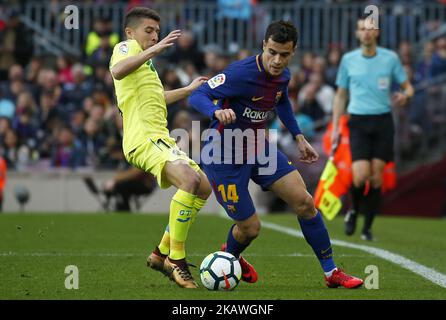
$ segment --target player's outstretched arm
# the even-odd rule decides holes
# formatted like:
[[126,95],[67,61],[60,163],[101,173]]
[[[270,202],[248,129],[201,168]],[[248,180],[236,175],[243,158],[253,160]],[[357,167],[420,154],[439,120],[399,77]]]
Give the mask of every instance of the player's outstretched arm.
[[209,79],[206,77],[201,76],[193,80],[188,86],[181,88],[173,90],[165,91],[164,94],[165,100],[167,105],[168,105],[177,101],[185,98],[189,96],[193,91],[199,87],[205,82]]
[[174,30],[167,36],[162,40],[156,44],[150,47],[136,55],[130,57],[119,62],[111,68],[111,73],[113,77],[117,80],[121,80],[129,74],[139,68],[143,64],[147,62],[150,59],[159,54],[167,48],[173,45],[175,41],[179,38],[181,34],[181,30]]
[[219,100],[243,95],[243,87],[240,83],[240,79],[243,79],[242,74],[240,74],[240,70],[236,70],[229,67],[206,82],[208,83],[201,86],[190,95],[188,102],[194,109],[212,119],[217,119],[221,124],[225,125],[236,122],[236,114],[231,108],[221,109],[218,103]]

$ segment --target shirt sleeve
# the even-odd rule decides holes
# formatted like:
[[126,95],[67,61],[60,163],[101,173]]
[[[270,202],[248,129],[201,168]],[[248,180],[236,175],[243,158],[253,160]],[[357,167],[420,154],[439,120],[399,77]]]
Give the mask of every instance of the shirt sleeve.
[[143,51],[142,50],[141,48],[135,40],[130,40],[132,41],[124,41],[119,43],[115,45],[112,56],[110,62],[110,69],[119,62],[125,59],[138,54]]
[[285,93],[279,101],[279,102],[276,107],[277,113],[280,119],[288,130],[289,130],[293,137],[293,138],[297,136],[298,134],[302,134],[298,124],[293,111],[292,108],[291,104],[288,97],[288,88],[287,90],[286,88]]
[[393,78],[397,83],[401,85],[403,83],[408,79],[408,77],[406,73],[398,56],[395,56],[394,63],[394,67],[392,71],[393,72],[392,74]]
[[243,91],[242,84],[242,75],[229,68],[220,73],[215,76],[202,85],[191,94],[188,100],[189,104],[197,111],[208,116],[209,118],[213,118],[215,111],[219,110],[221,105],[216,102],[221,99],[241,96]]
[[336,79],[336,84],[337,86],[342,88],[347,89],[349,88],[349,79],[348,72],[345,60],[345,56],[343,56],[343,58],[341,60]]

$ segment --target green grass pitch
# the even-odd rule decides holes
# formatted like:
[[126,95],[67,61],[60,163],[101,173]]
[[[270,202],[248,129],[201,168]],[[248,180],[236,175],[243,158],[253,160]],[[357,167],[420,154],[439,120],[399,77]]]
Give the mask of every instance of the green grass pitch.
[[[365,268],[369,265],[377,265],[379,272],[379,289],[369,290],[364,287],[353,290],[339,288],[330,290],[325,286],[320,265],[305,240],[265,228],[243,255],[255,266],[259,274],[259,281],[255,284],[241,283],[233,292],[211,292],[202,287],[196,290],[181,289],[162,275],[146,267],[146,256],[158,243],[168,219],[167,215],[121,214],[34,214],[0,214],[0,299],[185,299],[189,300],[202,299],[236,300],[243,299],[446,299],[446,289],[400,266],[360,250],[334,245],[335,262],[349,273],[366,278]],[[361,241],[358,234],[349,238],[342,233],[343,221],[341,217],[326,223],[332,238],[388,250],[446,275],[446,220],[378,217],[374,229],[379,241],[371,243]],[[201,215],[191,228],[187,245],[188,260],[198,266],[207,254],[217,250],[225,239],[231,220],[217,216]],[[300,229],[295,217],[289,214],[262,216],[262,220],[290,228]],[[79,290],[69,290],[65,288],[65,268],[69,265],[76,265],[79,271]],[[192,268],[193,275],[199,281],[198,269]]]

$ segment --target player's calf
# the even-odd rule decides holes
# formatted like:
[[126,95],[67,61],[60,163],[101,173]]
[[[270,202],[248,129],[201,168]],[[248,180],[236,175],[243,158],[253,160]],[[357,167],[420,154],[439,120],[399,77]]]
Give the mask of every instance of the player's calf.
[[260,221],[257,217],[253,218],[254,216],[244,221],[238,222],[232,229],[233,234],[235,239],[239,242],[243,244],[249,245],[253,240],[257,238],[260,232],[261,226]]

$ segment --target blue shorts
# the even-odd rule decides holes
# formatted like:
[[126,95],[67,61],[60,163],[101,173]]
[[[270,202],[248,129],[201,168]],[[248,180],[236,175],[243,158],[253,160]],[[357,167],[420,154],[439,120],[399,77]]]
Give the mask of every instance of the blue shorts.
[[272,184],[284,176],[296,169],[282,152],[277,149],[277,167],[274,173],[265,175],[261,174],[266,165],[256,164],[201,164],[202,168],[209,180],[218,201],[223,207],[227,213],[233,220],[240,221],[246,220],[254,214],[256,210],[248,190],[250,178],[266,192]]

